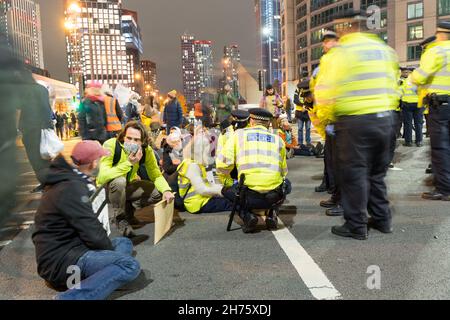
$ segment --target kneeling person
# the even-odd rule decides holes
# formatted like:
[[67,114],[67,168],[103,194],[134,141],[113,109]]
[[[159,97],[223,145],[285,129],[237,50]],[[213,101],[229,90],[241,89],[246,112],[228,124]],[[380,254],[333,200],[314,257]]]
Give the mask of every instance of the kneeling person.
[[112,292],[133,280],[139,275],[140,265],[132,256],[133,246],[130,240],[126,238],[117,238],[110,241],[106,232],[94,213],[92,206],[89,200],[95,192],[95,187],[89,176],[96,176],[99,159],[109,153],[96,141],[83,141],[76,145],[73,151],[72,156],[75,166],[70,165],[62,156],[57,157],[51,164],[49,173],[44,183],[45,191],[35,218],[35,231],[32,236],[35,247],[38,270],[39,275],[54,287],[60,289],[67,289],[72,283],[68,284],[68,277],[78,270],[82,281],[75,287],[58,295],[57,300],[95,300],[106,299]]
[[183,200],[187,211],[193,214],[208,213],[224,212],[232,210],[232,203],[221,195],[222,185],[214,184],[210,184],[207,178],[206,167],[214,160],[210,158],[210,144],[208,139],[200,131],[191,142],[186,147],[184,151],[184,160],[178,168],[178,183],[180,192],[180,196]]
[[[226,186],[223,191],[225,197],[234,202],[238,185],[230,185],[230,174],[234,167],[237,167],[239,178],[244,174],[245,179],[244,183],[245,189],[244,195],[241,194],[242,218],[245,225],[243,231],[249,233],[255,230],[258,220],[256,216],[249,211],[253,210],[268,209],[283,202],[290,188],[288,180],[285,179],[287,174],[286,149],[283,140],[276,134],[270,133],[269,128],[273,115],[263,108],[250,109],[250,128],[238,130],[226,144],[223,151],[225,161],[217,166],[217,170],[220,178]],[[275,212],[271,211],[266,220],[267,229],[276,229],[278,220]]]
[[[155,203],[161,198],[161,193],[165,200],[170,201],[174,199],[171,189],[161,172],[159,168],[153,151],[148,145],[148,138],[147,133],[143,125],[133,120],[127,124],[117,139],[113,138],[105,142],[104,146],[111,154],[101,159],[99,176],[97,180],[99,184],[108,186],[109,199],[112,205],[114,213],[114,218],[119,230],[125,236],[130,237],[134,237],[133,226],[140,226],[141,224],[134,216],[135,209],[145,207]],[[141,180],[138,174],[143,172],[151,180]]]

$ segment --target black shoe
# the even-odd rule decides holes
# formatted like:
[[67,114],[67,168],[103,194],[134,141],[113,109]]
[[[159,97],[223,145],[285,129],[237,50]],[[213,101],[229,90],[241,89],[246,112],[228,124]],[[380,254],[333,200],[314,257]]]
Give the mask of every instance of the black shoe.
[[368,223],[368,228],[370,229],[374,229],[386,234],[390,234],[393,233],[393,228],[391,224],[392,223],[384,224],[380,224],[376,222],[373,218],[369,218]]
[[321,185],[315,188],[315,192],[320,193],[326,192],[329,189],[327,188],[325,183],[322,183]]
[[343,216],[344,214],[344,209],[339,205],[336,206],[332,208],[326,210],[326,215],[329,216],[333,217],[338,216]]
[[418,147],[422,147],[423,145],[423,143],[421,142],[417,142],[416,145]]
[[407,147],[411,147],[414,145],[411,143],[404,143],[403,146]]
[[269,231],[272,230],[277,230],[278,228],[278,220],[277,215],[274,211],[272,214],[272,215],[267,216],[266,219],[266,226]]
[[426,174],[433,174],[433,172],[432,168],[427,168],[425,171]]
[[389,166],[390,170],[391,169],[395,167],[393,163],[390,163]]
[[368,239],[368,235],[366,231],[366,233],[358,233],[352,232],[345,224],[341,226],[336,226],[332,227],[332,230],[331,230],[333,234],[343,237],[350,237],[359,240],[366,240]]
[[258,218],[253,214],[249,213],[244,220],[244,223],[243,232],[247,234],[247,233],[251,233],[254,232],[258,223]]
[[328,208],[330,209],[335,207],[337,204],[334,200],[333,198],[330,199],[325,201],[321,201],[320,204],[321,207]]
[[432,200],[436,201],[439,200],[446,201],[450,201],[450,195],[445,195],[436,190],[431,192],[426,192],[422,194],[422,198],[428,200]]
[[127,221],[132,227],[137,229],[143,227],[145,224],[139,220],[134,216],[133,216],[125,218]]

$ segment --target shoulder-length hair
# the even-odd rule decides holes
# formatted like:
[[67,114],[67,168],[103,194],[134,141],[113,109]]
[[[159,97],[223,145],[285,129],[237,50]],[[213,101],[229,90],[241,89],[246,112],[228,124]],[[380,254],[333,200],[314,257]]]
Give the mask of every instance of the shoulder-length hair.
[[127,130],[130,128],[137,130],[141,132],[141,137],[142,145],[143,149],[148,147],[148,134],[146,130],[142,124],[140,122],[136,121],[132,121],[127,123],[121,132],[118,137],[118,141],[123,144],[126,134]]

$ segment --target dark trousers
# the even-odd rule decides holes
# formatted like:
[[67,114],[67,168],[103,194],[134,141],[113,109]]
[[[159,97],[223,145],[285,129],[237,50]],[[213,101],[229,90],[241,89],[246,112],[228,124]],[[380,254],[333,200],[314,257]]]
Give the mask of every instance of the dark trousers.
[[403,103],[403,107],[402,115],[403,113],[404,133],[405,143],[413,143],[412,139],[413,123],[414,121],[414,128],[416,140],[414,141],[417,143],[421,143],[423,140],[423,109],[417,107],[417,104],[409,103]]
[[[250,210],[267,210],[271,208],[274,204],[283,199],[283,195],[280,189],[279,188],[266,194],[263,194],[246,188],[245,194],[243,196],[243,200],[241,204],[237,204],[243,206],[243,210],[241,210],[241,219],[246,220],[250,214]],[[226,198],[234,204],[238,187],[239,186],[235,185],[233,187],[226,189],[223,193]],[[287,185],[287,189],[286,193],[289,194],[292,189],[290,181],[286,180]],[[241,197],[242,200],[242,194]]]
[[390,159],[390,163],[393,162],[395,156],[395,152],[397,144],[398,133],[399,127],[401,128],[402,117],[401,116],[400,117],[401,113],[401,112],[394,111],[396,112],[393,112],[393,125],[394,129],[391,133],[391,141],[389,149]]
[[36,177],[41,184],[44,182],[47,176],[50,165],[50,161],[42,159],[40,152],[41,134],[41,129],[37,129],[23,132],[22,140],[30,163],[36,175]]
[[328,189],[332,192],[333,196],[337,201],[337,203],[340,199],[340,194],[336,179],[336,139],[334,135],[327,134],[325,142],[325,154],[324,152],[325,173],[326,181]]
[[233,208],[233,203],[229,200],[227,198],[213,197],[204,205],[199,213],[210,213],[227,212],[231,211]]
[[429,120],[430,124],[430,137],[432,153],[432,167],[434,172],[435,184],[437,190],[444,195],[450,195],[450,105],[446,104],[441,106],[438,108],[430,108]]
[[[16,156],[17,147],[16,146],[15,135],[10,136],[4,136],[2,141],[0,141],[0,181],[3,181],[0,184],[0,229],[15,205],[15,198],[18,176],[18,163]],[[14,119],[8,119],[13,123]]]
[[391,220],[391,213],[387,196],[387,189],[384,181],[390,162],[390,145],[392,141],[392,132],[394,128],[394,118],[391,111],[377,114],[341,117],[336,124],[336,140],[338,183],[341,190],[341,201],[347,226],[355,232],[367,233],[367,212],[380,224],[388,224]]
[[403,123],[403,115],[401,111],[395,111],[395,129],[396,137],[399,138],[402,136],[401,131]]

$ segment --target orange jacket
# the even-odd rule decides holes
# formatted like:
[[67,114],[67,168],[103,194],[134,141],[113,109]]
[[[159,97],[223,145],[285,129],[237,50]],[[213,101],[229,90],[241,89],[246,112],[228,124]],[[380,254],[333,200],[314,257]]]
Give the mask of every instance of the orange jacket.
[[197,103],[193,105],[195,110],[194,115],[196,117],[203,117],[202,105],[201,103]]

